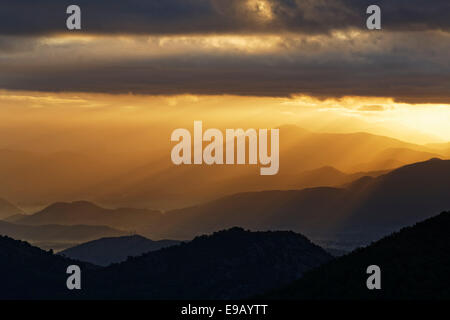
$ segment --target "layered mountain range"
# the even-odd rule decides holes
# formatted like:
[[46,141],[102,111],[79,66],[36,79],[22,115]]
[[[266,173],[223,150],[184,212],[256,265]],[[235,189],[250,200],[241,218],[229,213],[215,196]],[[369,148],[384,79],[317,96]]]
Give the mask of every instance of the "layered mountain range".
[[371,242],[402,227],[429,217],[450,207],[450,160],[431,159],[427,161],[404,166],[376,177],[366,176],[337,187],[319,187],[296,190],[283,190],[239,193],[199,205],[165,212],[153,210],[125,208],[117,209],[107,209],[86,201],[67,203],[56,203],[32,215],[18,217],[13,223],[30,226],[37,226],[53,224],[62,225],[77,225],[106,226],[126,232],[137,233],[155,240],[162,239],[188,240],[199,235],[237,226],[253,230],[291,230],[305,234],[324,246],[332,246],[333,242],[350,242],[349,247]]

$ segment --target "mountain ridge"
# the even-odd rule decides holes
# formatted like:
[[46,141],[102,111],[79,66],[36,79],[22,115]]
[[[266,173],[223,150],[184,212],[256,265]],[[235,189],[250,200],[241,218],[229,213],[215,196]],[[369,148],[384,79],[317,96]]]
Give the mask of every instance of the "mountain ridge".
[[129,257],[138,256],[151,251],[155,251],[163,248],[179,244],[179,241],[167,240],[154,241],[138,235],[131,235],[133,236],[112,237],[96,239],[64,250],[58,253],[59,254],[69,258],[92,263],[101,266],[107,266],[113,263],[117,263],[125,261]]
[[64,202],[58,202],[50,205],[35,214],[24,217],[18,220],[17,223],[29,225],[55,224],[66,225],[78,224],[91,225],[104,225],[122,230],[129,230],[134,229],[145,223],[152,222],[160,217],[161,212],[156,210],[144,209],[125,208],[109,209],[101,207],[89,201],[75,201],[70,203]]

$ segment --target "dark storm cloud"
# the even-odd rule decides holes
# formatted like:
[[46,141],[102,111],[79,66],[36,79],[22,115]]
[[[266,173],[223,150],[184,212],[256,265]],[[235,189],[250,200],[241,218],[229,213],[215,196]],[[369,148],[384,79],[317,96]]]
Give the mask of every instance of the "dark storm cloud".
[[[22,90],[160,94],[229,94],[263,96],[287,96],[295,94],[306,94],[318,97],[336,97],[349,95],[394,97],[401,102],[435,102],[450,103],[450,18],[450,0],[265,0],[271,6],[255,6],[256,0],[130,0],[126,1],[108,0],[1,0],[0,5],[0,88]],[[232,44],[209,45],[188,37],[180,47],[170,48],[158,42],[160,35],[203,34],[198,38],[205,39],[207,34],[239,35],[265,33],[280,35],[282,43],[274,50],[243,48],[234,49]],[[96,37],[90,42],[50,42],[60,37],[38,37],[60,32],[70,33],[65,28],[66,6],[77,3],[82,9],[82,33],[155,35],[152,45],[141,39],[134,43],[120,42],[120,37]],[[348,37],[352,33],[327,35],[330,31],[351,28],[365,28],[366,9],[369,4],[378,4],[382,9],[382,32],[366,31],[356,38]],[[280,31],[292,31],[285,34]]]
[[54,67],[50,64],[30,67],[26,65],[16,66],[0,65],[3,71],[0,77],[0,87],[11,89],[49,91],[70,91],[151,94],[229,94],[259,96],[289,96],[295,94],[304,94],[320,97],[338,97],[347,95],[392,97],[399,101],[415,103],[450,103],[450,66],[441,60],[417,62],[418,56],[405,56],[400,53],[393,53],[385,55],[368,53],[359,55],[355,60],[338,57],[323,59],[313,57],[282,57],[269,55],[247,56],[219,55],[185,56],[124,60],[120,62],[89,63],[87,62]]
[[78,0],[74,1],[56,0],[2,0],[0,6],[0,34],[21,35],[47,34],[58,32],[67,32],[65,25],[66,16],[65,11],[68,5],[77,4],[82,8],[82,19],[83,32],[98,33],[163,34],[210,33],[243,33],[288,31],[310,33],[326,33],[331,30],[351,28],[365,28],[366,8],[372,4],[378,4],[382,9],[383,29],[388,30],[450,30],[450,1],[446,0],[311,0],[265,0],[271,5],[271,18],[265,17],[262,7],[256,5],[254,1],[248,5],[246,0],[97,0]]

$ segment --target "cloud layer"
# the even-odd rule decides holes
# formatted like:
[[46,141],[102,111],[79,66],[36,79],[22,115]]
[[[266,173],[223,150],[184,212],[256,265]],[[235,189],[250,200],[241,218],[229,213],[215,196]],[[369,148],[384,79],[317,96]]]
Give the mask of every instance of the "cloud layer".
[[364,96],[392,97],[399,101],[423,103],[450,103],[450,0],[421,1],[417,0],[381,0],[376,2],[382,9],[382,31],[369,31],[365,29],[366,7],[374,1],[362,0],[176,0],[147,1],[81,0],[75,2],[82,7],[82,32],[68,32],[65,27],[67,1],[45,0],[40,1],[24,0],[18,1],[6,0],[1,3],[0,18],[0,88],[18,90],[161,94],[227,94],[276,97],[303,94],[319,97]]
[[[428,1],[416,0],[281,0],[128,0],[78,0],[74,2],[82,8],[83,31],[92,33],[165,34],[246,33],[269,33],[284,31],[310,33],[327,33],[333,30],[342,30],[350,28],[365,29],[366,9],[369,5],[376,4],[382,8],[383,28],[387,30],[420,30],[450,30],[450,2],[446,0],[434,0]],[[74,1],[58,0],[3,0],[0,12],[0,33],[12,35],[29,35],[65,32],[66,8]]]

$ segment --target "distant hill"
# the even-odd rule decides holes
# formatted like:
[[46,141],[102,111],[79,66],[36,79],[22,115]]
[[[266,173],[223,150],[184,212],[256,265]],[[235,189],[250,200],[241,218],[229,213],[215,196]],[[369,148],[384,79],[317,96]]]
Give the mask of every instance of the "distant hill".
[[[444,212],[439,215],[393,234],[365,248],[356,251],[306,273],[303,277],[286,287],[272,292],[265,296],[268,299],[388,299],[450,299],[450,238],[450,212]],[[366,286],[367,275],[366,270],[368,266],[375,264],[381,268],[381,290],[369,291]]]
[[39,299],[62,298],[76,298],[78,292],[67,290],[66,283],[67,276],[66,271],[67,267],[73,264],[79,265],[84,270],[91,270],[94,266],[55,255],[51,253],[32,246],[28,243],[1,236],[0,235],[0,299]]
[[78,260],[89,262],[101,266],[106,266],[111,264],[125,261],[130,256],[138,256],[144,253],[179,244],[179,241],[167,240],[153,241],[138,235],[130,236],[107,238],[103,238],[78,245],[74,247],[65,250],[59,253],[63,256]]
[[25,240],[34,243],[53,243],[59,246],[64,243],[68,243],[71,244],[84,242],[104,237],[119,236],[125,235],[127,233],[105,226],[97,226],[75,225],[71,226],[53,225],[48,225],[32,226],[15,224],[3,221],[0,221],[0,235],[5,235],[16,239]]
[[219,199],[205,204],[167,212],[159,222],[139,229],[141,234],[157,238],[187,239],[197,235],[235,226],[256,230],[291,230],[302,233],[316,240],[326,241],[338,238],[369,242],[398,229],[429,217],[450,207],[450,160],[433,159],[428,161],[405,166],[375,178],[364,177],[342,188],[323,187],[289,191],[272,191],[241,193]]
[[238,228],[219,232],[209,236],[201,236],[189,242],[148,253],[140,257],[130,258],[126,261],[88,274],[90,286],[86,288],[86,294],[91,297],[102,298],[186,299],[234,299],[243,298],[298,278],[306,271],[333,258],[321,248],[315,245],[302,235],[291,232],[251,232]]
[[0,198],[0,219],[3,219],[13,215],[21,214],[25,213],[23,211],[14,205],[9,202],[5,200]]
[[108,209],[100,207],[90,202],[84,201],[79,201],[70,203],[55,203],[36,213],[22,218],[15,222],[22,224],[31,225],[58,224],[61,225],[74,225],[78,224],[87,225],[101,225],[123,230],[133,230],[145,224],[152,223],[162,215],[159,211],[142,209],[123,208],[115,209]]

